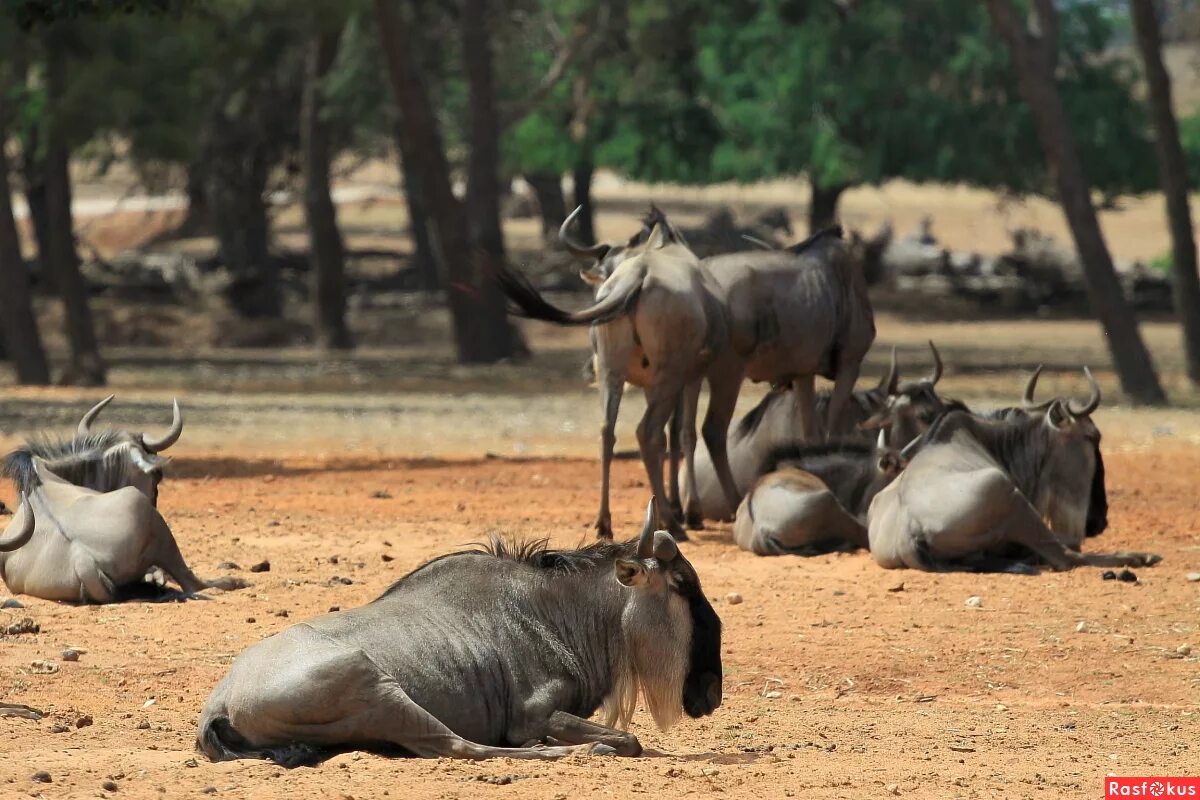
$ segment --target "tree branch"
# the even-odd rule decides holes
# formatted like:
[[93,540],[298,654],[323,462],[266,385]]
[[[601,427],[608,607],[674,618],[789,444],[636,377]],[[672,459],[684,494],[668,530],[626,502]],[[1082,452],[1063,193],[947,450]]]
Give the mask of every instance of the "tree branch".
[[535,110],[556,87],[579,55],[584,51],[590,37],[587,27],[581,23],[576,25],[571,34],[558,50],[554,61],[537,85],[521,101],[510,104],[501,111],[501,128],[506,129],[519,122]]

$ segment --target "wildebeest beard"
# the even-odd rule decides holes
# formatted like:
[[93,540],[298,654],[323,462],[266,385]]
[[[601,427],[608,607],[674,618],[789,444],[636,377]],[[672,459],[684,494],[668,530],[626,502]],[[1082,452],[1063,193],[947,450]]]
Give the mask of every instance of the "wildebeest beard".
[[700,590],[696,587],[686,595],[692,622],[692,637],[690,649],[688,670],[683,686],[683,708],[690,717],[698,718],[712,713],[721,703],[723,677],[720,654],[721,634],[721,622],[715,611]]
[[1095,465],[1090,492],[1088,508],[1085,526],[1085,537],[1092,537],[1100,535],[1107,527],[1108,522],[1107,517],[1108,506],[1106,493],[1104,464],[1098,442],[1095,446]]

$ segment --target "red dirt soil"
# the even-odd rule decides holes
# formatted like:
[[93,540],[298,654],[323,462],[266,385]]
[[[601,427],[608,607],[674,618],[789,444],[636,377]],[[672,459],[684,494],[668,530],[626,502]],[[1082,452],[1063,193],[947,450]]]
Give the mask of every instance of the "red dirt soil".
[[[1200,646],[1200,586],[1184,576],[1200,567],[1200,448],[1172,445],[1108,455],[1111,529],[1089,547],[1154,550],[1165,558],[1133,584],[1101,580],[1098,569],[1029,577],[883,571],[864,553],[812,558],[759,558],[735,549],[725,525],[712,526],[684,547],[724,623],[725,700],[715,715],[660,734],[640,709],[632,727],[648,750],[641,759],[583,758],[554,763],[393,759],[358,753],[337,756],[319,768],[288,771],[258,760],[213,764],[193,751],[197,713],[235,655],[251,643],[313,615],[366,602],[423,560],[482,538],[492,529],[572,545],[589,538],[598,469],[590,460],[324,462],[263,459],[244,451],[220,459],[178,460],[163,488],[161,506],[195,571],[210,578],[224,560],[238,563],[254,587],[193,602],[77,607],[22,597],[26,609],[0,611],[2,627],[29,616],[42,632],[0,638],[0,699],[46,711],[43,721],[0,718],[0,797],[232,797],[550,798],[709,795],[757,798],[795,797],[1048,798],[1101,796],[1103,776],[1200,774],[1200,671],[1195,653],[1180,655],[1180,645]],[[617,529],[633,535],[648,493],[640,463],[622,460],[616,467],[613,499]],[[31,664],[45,658],[59,665],[55,674],[36,674]],[[266,558],[271,571],[251,575],[245,568]],[[83,651],[78,663],[61,661],[67,646]],[[30,781],[39,769],[50,773],[51,784]],[[971,594],[982,597],[982,608],[964,604]]]

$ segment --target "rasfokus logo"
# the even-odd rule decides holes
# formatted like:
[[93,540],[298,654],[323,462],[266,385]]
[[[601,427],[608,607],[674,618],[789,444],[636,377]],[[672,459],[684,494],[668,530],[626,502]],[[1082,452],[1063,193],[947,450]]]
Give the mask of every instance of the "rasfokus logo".
[[1104,779],[1106,800],[1117,798],[1200,798],[1200,777],[1121,777],[1109,776]]

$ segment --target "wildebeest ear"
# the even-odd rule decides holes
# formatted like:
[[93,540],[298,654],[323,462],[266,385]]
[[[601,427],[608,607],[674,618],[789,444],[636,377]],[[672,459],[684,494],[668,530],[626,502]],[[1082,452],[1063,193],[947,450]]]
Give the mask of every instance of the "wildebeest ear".
[[624,586],[633,587],[637,586],[645,582],[646,578],[646,569],[644,564],[638,560],[628,559],[620,559],[616,561],[614,568],[617,580]]
[[672,238],[669,233],[667,228],[661,223],[656,223],[650,233],[647,243],[648,249],[659,249],[666,245]]
[[598,286],[604,282],[604,277],[592,269],[585,269],[579,269],[579,276],[584,282],[592,286]]

